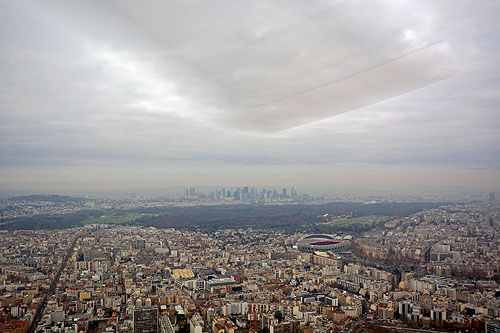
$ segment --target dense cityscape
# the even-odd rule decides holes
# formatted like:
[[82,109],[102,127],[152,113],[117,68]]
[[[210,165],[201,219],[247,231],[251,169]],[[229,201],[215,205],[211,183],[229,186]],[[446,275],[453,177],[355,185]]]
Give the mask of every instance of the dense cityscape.
[[[216,230],[194,230],[140,225],[131,217],[104,216],[87,218],[83,227],[44,230],[17,230],[11,216],[10,227],[0,233],[1,254],[0,325],[1,332],[230,332],[384,332],[412,330],[433,331],[461,331],[492,332],[499,328],[500,308],[500,204],[493,193],[483,194],[483,199],[467,203],[444,204],[405,216],[368,216],[336,215],[327,210],[317,216],[314,230],[283,230],[279,228],[227,227]],[[9,208],[5,214],[39,214],[49,212],[63,214],[75,209],[92,211],[97,208],[110,208],[118,201],[54,196],[34,196],[2,201],[3,206],[17,202],[16,209]],[[193,196],[208,200],[222,200],[224,191],[203,195],[188,189],[186,195],[171,201],[190,205]],[[254,192],[243,187],[243,199],[254,200],[255,196],[273,199],[273,191]],[[294,189],[288,198],[284,189],[274,200],[298,200]],[[363,230],[341,228],[349,223],[370,225]],[[317,225],[331,226],[330,233],[317,233]],[[159,206],[161,199],[149,201],[152,206]],[[113,206],[114,211],[131,207],[127,206]],[[40,203],[42,197],[47,200],[47,207]],[[274,205],[271,201],[260,205]]]
[[401,1],[289,0],[124,0],[0,0],[0,333],[500,333],[500,1],[410,0]]

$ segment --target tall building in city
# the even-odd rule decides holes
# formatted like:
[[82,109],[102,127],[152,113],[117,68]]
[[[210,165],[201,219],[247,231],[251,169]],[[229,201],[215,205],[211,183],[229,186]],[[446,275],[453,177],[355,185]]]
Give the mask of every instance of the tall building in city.
[[286,198],[287,196],[287,192],[286,188],[283,188],[282,191],[283,198]]
[[158,333],[158,308],[155,306],[150,306],[148,307],[136,307],[134,310],[133,317],[134,333]]
[[431,318],[437,326],[441,326],[442,325],[444,320],[446,320],[446,308],[442,307],[436,307],[431,310],[430,315]]
[[491,201],[495,201],[495,192],[490,192],[489,195],[489,200]]

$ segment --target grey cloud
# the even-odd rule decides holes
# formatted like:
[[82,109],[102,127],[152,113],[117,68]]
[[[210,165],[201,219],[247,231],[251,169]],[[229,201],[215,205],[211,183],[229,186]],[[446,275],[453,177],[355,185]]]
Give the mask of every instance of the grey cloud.
[[493,2],[436,1],[261,1],[249,2],[219,1],[139,2],[133,1],[39,2],[22,0],[0,2],[0,124],[0,171],[13,167],[64,166],[78,174],[81,168],[121,168],[125,165],[142,166],[156,170],[179,170],[172,165],[207,164],[210,171],[249,166],[267,168],[271,174],[281,165],[312,170],[341,163],[411,165],[448,163],[469,168],[479,165],[495,170],[499,168],[500,98],[499,6]]

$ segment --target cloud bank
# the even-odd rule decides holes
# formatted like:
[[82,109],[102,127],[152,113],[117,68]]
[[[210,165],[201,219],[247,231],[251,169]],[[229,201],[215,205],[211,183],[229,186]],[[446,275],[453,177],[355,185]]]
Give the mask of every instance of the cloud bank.
[[[220,182],[222,176],[210,178],[221,170],[235,181],[253,181],[264,175],[270,180],[281,175],[280,168],[304,179],[331,174],[349,164],[361,173],[388,166],[411,170],[421,165],[426,170],[474,170],[485,173],[481,184],[498,186],[500,118],[498,114],[500,98],[499,5],[489,1],[408,1],[396,3],[389,1],[258,1],[246,2],[220,1],[153,1],[146,3],[134,1],[40,2],[20,0],[0,3],[0,130],[0,185],[14,187],[21,182],[54,181],[58,173],[69,179],[107,179],[118,173],[139,179],[142,173],[168,184],[174,180]],[[328,181],[348,183],[354,176],[334,180],[325,176]],[[379,177],[390,182],[391,176]]]

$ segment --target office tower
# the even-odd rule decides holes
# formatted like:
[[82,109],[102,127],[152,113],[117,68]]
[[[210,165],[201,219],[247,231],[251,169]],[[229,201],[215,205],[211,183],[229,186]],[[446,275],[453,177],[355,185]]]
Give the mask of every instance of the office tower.
[[495,192],[490,192],[489,195],[489,200],[491,201],[495,201]]
[[287,196],[286,191],[287,193],[286,188],[283,188],[282,191],[283,198],[286,198]]
[[135,307],[133,315],[134,333],[158,333],[158,308],[154,306],[148,307]]
[[195,196],[196,194],[196,189],[194,188],[190,188],[189,191],[189,195],[191,196]]

